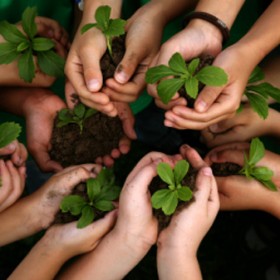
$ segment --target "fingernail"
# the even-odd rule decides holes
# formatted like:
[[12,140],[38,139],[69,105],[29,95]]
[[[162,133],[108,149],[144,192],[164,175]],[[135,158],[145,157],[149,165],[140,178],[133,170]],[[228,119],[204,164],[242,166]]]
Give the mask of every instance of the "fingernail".
[[8,144],[6,148],[10,151],[14,151],[16,148],[16,147],[15,143],[10,143],[9,146]]
[[204,167],[202,171],[204,175],[208,176],[212,176],[213,172],[212,174],[212,169],[209,167]]
[[189,149],[191,147],[189,145],[185,144],[184,144],[180,147],[184,149]]
[[196,110],[199,112],[204,112],[206,108],[206,104],[207,106],[206,101],[205,103],[202,99],[201,101],[199,101],[196,107]]
[[122,84],[126,83],[128,80],[128,76],[125,72],[121,71],[117,71],[115,75],[115,77],[116,81]]
[[166,121],[168,120],[165,120],[164,125],[167,127],[173,127],[173,126],[172,122]]
[[212,132],[217,132],[218,130],[218,125],[216,124],[212,124],[214,125],[209,126],[209,131]]
[[100,84],[98,80],[97,79],[93,79],[87,82],[87,86],[90,91],[96,91],[100,89]]

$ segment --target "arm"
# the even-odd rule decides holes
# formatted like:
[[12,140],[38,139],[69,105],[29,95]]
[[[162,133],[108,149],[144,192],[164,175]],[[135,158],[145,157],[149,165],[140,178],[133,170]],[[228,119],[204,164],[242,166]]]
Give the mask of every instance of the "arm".
[[56,214],[59,209],[60,203],[64,196],[70,194],[72,190],[79,182],[83,181],[92,176],[96,176],[92,172],[94,167],[97,169],[96,165],[90,164],[85,165],[75,166],[67,168],[51,177],[42,187],[32,194],[21,199],[11,207],[8,208],[0,214],[0,219],[3,226],[0,228],[0,246],[4,245],[31,235],[49,227],[53,221]]
[[216,182],[209,167],[202,167],[198,174],[196,181],[196,190],[194,195],[195,199],[189,206],[176,215],[173,216],[170,225],[160,233],[158,240],[157,260],[159,277],[161,280],[176,279],[193,279],[197,280],[202,278],[198,261],[196,255],[199,246],[203,238],[211,226],[217,214],[219,207],[219,201]]

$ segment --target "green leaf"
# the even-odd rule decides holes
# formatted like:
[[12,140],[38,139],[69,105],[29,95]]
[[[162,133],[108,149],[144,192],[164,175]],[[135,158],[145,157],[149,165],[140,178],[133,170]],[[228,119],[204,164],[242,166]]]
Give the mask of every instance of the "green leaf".
[[94,212],[92,208],[88,205],[85,205],[82,210],[82,214],[78,221],[77,226],[77,228],[81,228],[80,229],[85,227],[92,223],[94,219]]
[[22,41],[22,42],[18,44],[17,48],[17,52],[22,52],[26,50],[26,49],[30,47],[30,44],[28,40],[24,40],[26,41]]
[[58,116],[59,120],[68,122],[69,121],[70,121],[72,117],[70,112],[69,109],[65,108],[64,108],[60,110],[58,114]]
[[177,189],[178,194],[178,198],[183,201],[189,201],[192,197],[192,192],[190,188],[188,187],[184,187]]
[[158,175],[161,179],[163,181],[169,185],[175,185],[175,180],[174,176],[173,171],[170,166],[169,164],[162,162],[157,165],[157,171]]
[[100,183],[98,182],[99,181],[93,178],[89,178],[86,182],[87,189],[87,193],[90,201],[92,202],[99,193],[100,193],[101,189]]
[[86,108],[86,112],[84,116],[84,119],[86,119],[90,117],[98,112],[97,110],[92,108],[88,108],[87,110]]
[[266,100],[263,96],[254,93],[248,92],[246,90],[245,94],[247,97],[252,108],[262,119],[266,119],[268,115],[269,107]]
[[81,29],[81,34],[83,34],[90,29],[94,27],[97,27],[97,24],[95,23],[91,23],[84,25]]
[[264,157],[265,153],[265,148],[263,144],[259,138],[253,138],[250,145],[249,155],[249,159],[248,161],[249,165],[254,165]]
[[174,213],[178,204],[178,199],[175,191],[171,191],[173,192],[170,192],[162,207],[162,211],[163,211],[165,215],[170,215]]
[[35,22],[35,18],[37,14],[37,8],[35,7],[27,7],[24,11],[22,15],[22,25],[23,29],[28,36],[28,37],[32,39],[36,34],[37,32],[37,26]]
[[186,80],[185,85],[185,90],[187,94],[191,97],[195,99],[197,97],[199,88],[198,85],[199,85],[199,81],[194,77],[190,77],[190,78]]
[[173,76],[179,74],[168,67],[169,66],[164,65],[160,65],[148,69],[146,73],[145,79],[146,83],[151,84],[153,84],[166,77],[171,76]]
[[271,179],[273,175],[273,171],[270,169],[266,167],[262,166],[258,167],[256,167],[252,168],[251,173],[251,175],[255,178],[260,181],[266,181],[271,180]]
[[270,181],[263,181],[261,182],[264,186],[273,191],[278,191],[277,187],[276,186],[273,182],[269,180]]
[[120,194],[121,190],[121,188],[117,186],[107,186],[103,188],[102,187],[100,194],[95,198],[98,200],[108,200],[112,201],[118,198]]
[[199,80],[199,81],[206,85],[211,86],[221,86],[227,83],[228,78],[226,72],[222,69],[218,67],[214,66],[207,66],[203,68],[194,76]]
[[14,61],[19,55],[19,54],[17,51],[17,45],[13,43],[7,42],[5,43],[1,43],[0,46],[0,64],[8,64]]
[[175,79],[162,80],[158,85],[157,88],[158,94],[161,100],[164,104],[168,104],[168,103],[176,93],[184,84],[184,79],[177,79],[173,78]]
[[250,83],[254,83],[264,79],[265,76],[263,71],[262,70],[259,66],[256,66],[256,67],[251,74],[248,81],[249,85]]
[[60,204],[60,208],[63,213],[70,212],[71,214],[76,216],[80,214],[84,206],[87,205],[87,204],[83,198],[81,196],[77,195],[70,195],[65,197],[64,197]]
[[166,189],[162,189],[157,191],[152,195],[151,200],[153,208],[157,209],[161,208],[168,197],[172,191],[173,190]]
[[174,168],[174,173],[175,183],[176,185],[180,184],[183,179],[187,173],[189,169],[189,163],[185,160],[179,160],[176,164]]
[[79,103],[74,107],[73,111],[74,115],[78,117],[78,121],[80,119],[83,119],[86,110],[85,105],[81,104],[83,103]]
[[269,96],[275,100],[280,103],[280,89],[268,83],[263,83],[259,85],[263,86],[262,87],[261,89],[262,93],[264,92]]
[[50,49],[49,51],[40,52],[39,51],[37,55],[39,67],[40,67],[41,71],[50,76],[59,77],[65,76],[64,75],[64,71],[65,59],[60,56]]
[[94,207],[100,210],[101,211],[105,212],[110,211],[114,209],[114,206],[111,201],[103,200],[98,200],[100,201],[96,201],[94,204]]
[[29,49],[26,50],[26,51],[22,53],[18,60],[18,64],[19,74],[20,78],[21,78],[26,82],[31,83],[33,79],[35,76],[35,65],[33,59],[32,51]]
[[51,40],[47,38],[37,37],[39,38],[34,38],[32,41],[32,47],[34,51],[47,51],[53,48],[54,48],[55,45],[52,40]]
[[262,84],[252,85],[246,86],[246,89],[247,91],[257,93],[264,97],[266,99],[267,99],[269,95],[266,89],[267,89],[267,85],[270,85],[267,83],[260,83]]
[[103,168],[98,174],[96,178],[99,182],[102,187],[106,185],[111,185],[113,184],[115,179],[114,174],[112,169],[108,168]]
[[106,5],[105,5],[97,8],[95,14],[95,18],[98,25],[98,29],[99,27],[103,32],[108,29],[109,25],[109,21],[111,12],[111,7]]
[[196,58],[192,60],[187,66],[188,72],[191,74],[189,75],[193,75],[195,72],[198,66],[199,66],[200,60],[199,58]]
[[185,61],[180,53],[176,52],[178,53],[173,54],[168,63],[170,68],[174,71],[178,73],[187,74],[188,74],[187,66]]
[[25,35],[17,29],[16,25],[11,24],[6,21],[1,21],[0,24],[0,33],[4,38],[7,41],[11,43],[19,44],[21,42],[27,39]]
[[113,37],[118,36],[125,34],[125,27],[126,21],[122,19],[116,19],[112,20],[112,18],[109,23],[109,26],[107,30],[105,31],[104,32],[105,35]]
[[12,122],[5,122],[0,125],[0,148],[2,148],[6,146],[18,138],[22,130],[20,125],[16,123]]

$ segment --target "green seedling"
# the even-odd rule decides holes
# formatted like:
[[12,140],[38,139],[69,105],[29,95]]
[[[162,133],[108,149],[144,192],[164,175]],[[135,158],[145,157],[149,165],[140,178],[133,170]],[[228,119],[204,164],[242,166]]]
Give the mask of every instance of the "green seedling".
[[121,188],[115,185],[115,178],[112,169],[102,169],[96,178],[91,178],[86,181],[87,193],[87,199],[84,198],[78,195],[70,195],[65,197],[60,204],[60,208],[63,213],[69,212],[75,216],[80,216],[77,224],[77,228],[83,228],[93,222],[96,216],[96,211],[108,212],[114,209],[112,201],[116,200],[119,196]]
[[[270,97],[275,100],[275,101],[280,102],[280,89],[273,86],[269,83],[265,82],[263,82],[264,78],[264,74],[260,67],[256,67],[250,76],[244,93],[248,99],[249,102],[252,108],[262,119],[266,119],[268,115],[269,106],[268,103],[268,98]],[[242,106],[241,106],[238,111],[242,110]]]
[[[5,122],[0,125],[0,148],[2,148],[6,146],[18,138],[20,134],[22,129],[20,125],[16,123],[12,122]],[[2,185],[2,179],[0,176],[0,188]]]
[[179,160],[176,164],[173,170],[167,163],[159,163],[157,167],[157,171],[158,175],[161,179],[163,181],[168,184],[168,188],[164,189],[158,190],[153,194],[151,199],[153,208],[157,209],[161,209],[165,215],[170,215],[174,213],[179,201],[189,201],[192,197],[192,193],[191,189],[187,186],[183,186],[181,182],[186,175],[189,169],[189,163],[185,160]]
[[95,109],[86,107],[84,104],[80,103],[75,106],[73,110],[65,108],[59,111],[58,116],[57,128],[58,127],[62,127],[69,124],[69,123],[73,123],[78,125],[80,129],[80,133],[82,133],[84,127],[84,123],[86,119],[90,117],[97,112]]
[[113,38],[125,34],[125,27],[126,21],[122,19],[110,19],[111,9],[112,8],[106,5],[98,7],[95,13],[95,19],[96,23],[91,23],[87,24],[82,27],[81,32],[83,34],[90,29],[94,27],[98,28],[103,33],[106,38],[107,48],[110,55],[112,58],[112,42]]
[[195,99],[197,97],[199,89],[199,82],[205,85],[212,86],[221,86],[227,83],[227,75],[224,70],[218,67],[214,66],[205,66],[200,71],[196,71],[200,63],[200,59],[196,58],[191,61],[187,64],[183,58],[180,53],[175,53],[170,59],[168,65],[161,65],[150,68],[146,73],[146,82],[149,84],[153,84],[158,82],[157,88],[158,94],[161,100],[164,104],[168,104],[168,103],[180,88],[185,87],[185,91],[190,97]]
[[270,169],[266,167],[262,166],[256,166],[257,162],[258,162],[264,157],[265,153],[265,148],[263,144],[258,138],[254,138],[251,142],[249,151],[249,155],[248,159],[245,153],[244,160],[244,167],[240,170],[239,174],[244,175],[248,178],[251,179],[255,179],[262,183],[264,186],[273,191],[277,191],[277,188],[271,179],[273,175],[273,171]]
[[37,15],[37,11],[36,7],[27,7],[22,15],[22,23],[23,33],[15,24],[11,24],[5,20],[0,22],[0,33],[7,42],[0,44],[0,64],[9,64],[16,60],[18,65],[19,74],[20,78],[27,82],[31,83],[35,75],[35,64],[33,56],[37,56],[37,63],[40,70],[44,73],[50,76],[59,77],[64,75],[64,68],[65,60],[54,51],[55,45],[51,39],[37,36],[37,26],[35,22],[35,18]]

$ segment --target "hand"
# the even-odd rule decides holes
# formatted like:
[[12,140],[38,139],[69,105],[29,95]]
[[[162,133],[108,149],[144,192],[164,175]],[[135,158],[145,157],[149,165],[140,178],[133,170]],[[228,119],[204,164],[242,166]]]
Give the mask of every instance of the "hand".
[[[228,176],[224,177],[216,177],[222,210],[248,210],[246,209],[262,210],[270,213],[280,218],[279,207],[277,207],[280,194],[280,191],[271,191],[257,181],[252,179],[250,180],[243,176]],[[243,166],[244,162],[244,153],[248,153],[249,147],[249,143],[233,143],[214,148],[208,153],[205,159],[210,165],[213,163],[232,162]],[[264,157],[257,163],[257,166],[265,166],[271,169],[274,173],[272,180],[279,190],[280,188],[280,175],[279,177],[280,160],[279,155],[266,150]]]
[[243,60],[242,53],[235,45],[229,47],[220,53],[213,62],[213,65],[224,69],[228,76],[228,81],[226,85],[221,87],[215,87],[205,86],[199,94],[194,105],[194,109],[179,105],[174,106],[171,110],[167,111],[165,115],[165,125],[179,129],[190,129],[201,130],[213,124],[233,116],[238,108],[249,77],[255,65],[251,65],[250,63],[241,66],[239,62]]
[[124,133],[124,137],[120,140],[118,149],[116,149],[112,150],[111,154],[107,155],[102,158],[97,158],[95,162],[99,164],[103,164],[108,167],[109,167],[113,166],[114,162],[114,160],[120,157],[121,155],[126,154],[130,151],[131,140],[136,139],[136,134],[134,130],[134,124],[135,120],[132,112],[128,104],[126,103],[119,102],[115,102],[115,105],[117,109],[119,118],[122,122]]
[[9,156],[11,161],[12,161],[13,165],[18,166],[16,167],[24,166],[27,159],[28,154],[27,150],[24,145],[16,140],[6,146],[2,148],[0,148],[0,156]]
[[27,198],[34,211],[34,220],[35,220],[34,224],[38,226],[41,230],[42,229],[48,228],[53,221],[56,214],[59,209],[61,200],[72,192],[73,189],[78,183],[86,181],[89,177],[96,177],[96,174],[101,170],[101,166],[93,164],[82,164],[84,165],[73,166],[66,168],[52,176],[43,186],[34,193]]
[[26,170],[25,166],[23,166],[16,168],[10,160],[6,161],[0,160],[0,212],[1,212],[13,204],[21,195],[24,189],[25,183],[26,174]]
[[[183,57],[187,61],[195,57],[201,56],[203,54],[207,54],[215,56],[220,52],[222,48],[221,37],[219,31],[215,30],[216,27],[211,26],[211,24],[198,21],[191,21],[187,27],[180,32],[175,35],[163,44],[160,49],[158,56],[154,60],[150,66],[154,66],[163,64],[167,65],[169,60],[174,53],[179,52]],[[150,95],[152,95],[155,99],[155,103],[160,107],[164,109],[168,109],[172,108],[177,105],[185,106],[187,101],[183,98],[179,98],[178,93],[166,106],[159,98],[157,92],[156,85],[148,85],[147,89]]]
[[52,134],[53,123],[58,111],[65,107],[64,102],[56,95],[49,90],[45,89],[30,89],[29,92],[28,97],[24,103],[23,106],[24,115],[26,120],[27,146],[29,151],[42,171],[46,172],[53,171],[58,171],[63,169],[60,164],[50,159],[49,151],[50,149],[50,141]]
[[236,113],[234,117],[227,119],[217,123],[210,126],[206,129],[201,132],[203,142],[209,147],[213,147],[233,142],[249,141],[250,139],[272,133],[271,129],[272,125],[278,118],[278,112],[272,109],[269,109],[269,114],[268,118],[264,120],[248,105],[244,105],[242,112]]
[[[145,73],[148,66],[159,50],[164,26],[164,22],[162,18],[159,14],[160,5],[154,2],[150,2],[137,10],[128,20],[126,26],[126,50],[123,58],[117,67],[114,78],[106,80],[106,86],[103,91],[105,93],[112,99],[110,100],[125,102],[132,102],[136,100],[144,88],[145,86]],[[153,20],[157,17],[157,21]]]

